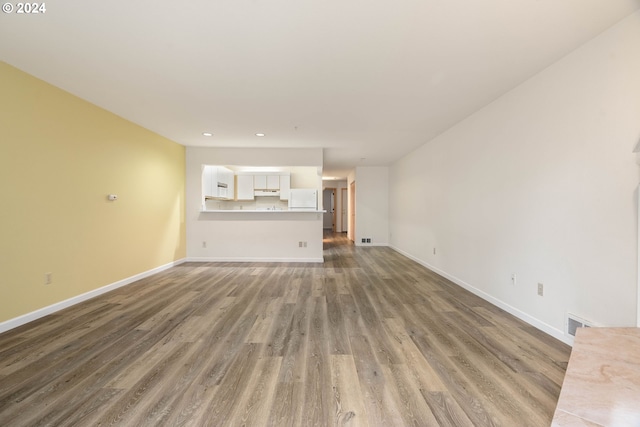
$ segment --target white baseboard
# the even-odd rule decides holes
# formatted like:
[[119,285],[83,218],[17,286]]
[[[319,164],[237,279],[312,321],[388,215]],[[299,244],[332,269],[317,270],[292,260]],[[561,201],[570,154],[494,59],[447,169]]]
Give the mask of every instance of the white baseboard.
[[325,258],[283,258],[241,257],[233,257],[229,258],[221,257],[190,257],[185,260],[188,262],[244,262],[249,263],[258,262],[281,263],[323,263]]
[[181,259],[132,276],[110,284],[79,295],[12,319],[0,323],[0,333],[10,330],[25,324],[79,303],[132,283],[139,280],[158,273],[185,262],[185,260]]
[[564,332],[549,325],[484,292],[456,277],[433,266],[428,263],[405,252],[394,246],[389,246],[394,250],[412,260],[446,278],[461,287],[469,291],[488,302],[504,310],[534,327],[563,342],[569,345],[573,345],[573,340],[566,336]]

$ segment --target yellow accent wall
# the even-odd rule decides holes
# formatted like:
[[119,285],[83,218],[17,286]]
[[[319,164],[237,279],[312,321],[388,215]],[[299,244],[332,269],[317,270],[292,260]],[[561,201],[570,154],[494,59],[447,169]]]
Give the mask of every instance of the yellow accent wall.
[[[184,201],[185,187],[185,148],[180,145],[31,76],[0,61],[0,323],[184,258],[186,254]],[[45,286],[45,273],[52,273],[52,283]],[[107,201],[107,194],[118,194],[118,201]]]

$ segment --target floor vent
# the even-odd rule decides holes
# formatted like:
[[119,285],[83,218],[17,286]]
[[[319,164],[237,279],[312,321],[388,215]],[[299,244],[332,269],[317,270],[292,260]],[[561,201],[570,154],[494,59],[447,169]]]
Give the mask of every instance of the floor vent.
[[567,334],[575,338],[577,328],[584,327],[593,327],[592,323],[573,314],[567,312],[567,324],[566,322],[567,330]]

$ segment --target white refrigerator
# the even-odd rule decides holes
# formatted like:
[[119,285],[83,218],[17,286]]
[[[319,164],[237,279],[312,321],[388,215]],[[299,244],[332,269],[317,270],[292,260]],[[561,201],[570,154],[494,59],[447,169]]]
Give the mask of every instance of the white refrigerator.
[[290,210],[317,210],[317,190],[313,189],[290,189],[290,193],[289,197],[288,206]]

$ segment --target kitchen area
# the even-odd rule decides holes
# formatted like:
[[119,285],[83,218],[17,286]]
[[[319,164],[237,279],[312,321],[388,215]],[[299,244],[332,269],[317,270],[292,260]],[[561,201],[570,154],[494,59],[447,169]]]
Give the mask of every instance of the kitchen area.
[[255,212],[274,211],[318,211],[318,190],[314,188],[291,188],[292,172],[294,184],[303,184],[299,176],[301,172],[297,168],[279,167],[250,167],[211,165],[203,165],[202,178],[202,208],[202,212],[229,211]]
[[201,262],[323,262],[323,209],[321,197],[322,179],[322,149],[283,149],[187,147],[186,164],[186,204],[187,260]]

